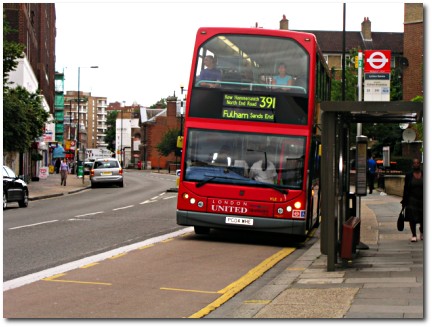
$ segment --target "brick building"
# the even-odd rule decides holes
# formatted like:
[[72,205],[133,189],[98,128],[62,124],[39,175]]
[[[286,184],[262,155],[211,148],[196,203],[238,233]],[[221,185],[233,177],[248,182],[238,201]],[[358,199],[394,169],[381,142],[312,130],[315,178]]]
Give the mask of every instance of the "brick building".
[[424,37],[423,14],[423,3],[405,3],[404,24],[404,36],[403,49],[405,58],[403,72],[403,100],[409,101],[418,96],[423,96],[423,83],[424,75],[423,71],[424,67]]
[[[342,69],[342,56],[345,49],[345,58],[349,59],[351,49],[370,50],[378,49],[383,50],[391,50],[392,58],[391,67],[394,68],[400,64],[404,51],[403,47],[404,33],[384,32],[372,32],[372,23],[368,16],[361,22],[359,31],[345,31],[345,48],[343,46],[343,31],[331,31],[309,30],[304,31],[315,35],[323,55],[326,60],[328,65],[335,73],[335,78],[340,78]],[[284,16],[280,23],[280,29],[288,29],[289,25],[289,21]]]
[[167,131],[175,129],[180,131],[181,121],[182,117],[178,114],[177,105],[177,98],[174,96],[167,98],[167,109],[152,109],[142,108],[141,113],[141,136],[140,159],[146,164],[145,168],[156,168],[169,169],[171,164],[176,162],[181,159],[172,153],[167,158],[160,155],[157,149],[157,145],[160,143]]
[[[107,145],[104,140],[107,128],[106,124],[107,112],[107,97],[102,97],[94,96],[89,92],[80,91],[80,106],[79,110],[80,134],[80,142],[79,142],[83,149],[100,147],[105,148]],[[64,140],[76,139],[76,128],[78,121],[77,99],[78,93],[77,91],[67,91],[64,97]]]
[[25,45],[25,58],[29,63],[38,81],[38,86],[48,105],[51,114],[54,114],[55,64],[55,48],[56,24],[55,3],[3,3],[3,8],[5,16],[11,27],[17,31],[9,34],[8,39]]
[[[15,85],[23,87],[30,93],[35,93],[38,89],[42,97],[42,107],[54,117],[55,95],[55,52],[56,22],[55,3],[3,3],[4,18],[9,24],[13,31],[6,36],[7,40],[24,44],[24,57],[17,60],[18,65],[16,69],[8,74],[8,81]],[[35,140],[28,151],[24,153],[12,152],[3,153],[3,162],[8,165],[19,175],[23,175],[26,181],[38,175],[39,168],[48,164],[50,160],[48,145],[48,135],[55,135],[55,124],[48,122],[45,126],[45,135]],[[31,153],[41,155],[43,160],[32,160]]]
[[[424,74],[424,37],[423,14],[423,3],[406,3],[404,6],[404,59],[402,72],[403,84],[403,100],[410,101],[417,96],[424,96],[423,84]],[[423,141],[417,140],[413,142],[402,141],[402,156],[409,158],[423,158]]]

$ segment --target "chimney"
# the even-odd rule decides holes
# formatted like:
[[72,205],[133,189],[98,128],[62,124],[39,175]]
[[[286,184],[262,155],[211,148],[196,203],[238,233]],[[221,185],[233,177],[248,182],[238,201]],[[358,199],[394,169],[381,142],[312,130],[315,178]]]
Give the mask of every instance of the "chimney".
[[287,20],[285,15],[283,15],[283,19],[280,22],[280,30],[288,30],[288,23],[289,21]]
[[361,31],[363,39],[363,40],[367,41],[371,41],[372,40],[371,29],[371,22],[369,19],[369,17],[364,17],[364,20],[361,25]]
[[167,117],[176,117],[177,105],[177,97],[173,96],[170,96],[166,98],[167,104]]

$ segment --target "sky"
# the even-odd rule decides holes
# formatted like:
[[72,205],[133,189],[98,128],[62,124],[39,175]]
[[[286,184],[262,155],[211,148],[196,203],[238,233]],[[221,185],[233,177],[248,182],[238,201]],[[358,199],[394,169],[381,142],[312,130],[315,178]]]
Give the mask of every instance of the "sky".
[[[108,102],[124,102],[127,107],[135,102],[144,106],[151,106],[161,99],[175,94],[180,97],[180,86],[188,87],[193,48],[197,29],[204,26],[256,27],[257,22],[259,27],[274,29],[279,29],[279,23],[284,14],[289,21],[289,28],[295,30],[316,30],[343,31],[343,2],[306,1],[298,2],[288,1],[242,0],[222,1],[198,0],[182,1],[157,1],[143,0],[120,2],[94,1],[90,2],[56,1],[56,71],[65,73],[65,91],[76,91],[78,87],[78,69],[80,73],[80,91],[89,92],[94,96],[108,97]],[[363,19],[368,16],[372,24],[372,32],[403,32],[404,8],[403,2],[346,1],[346,31],[360,31]],[[99,66],[91,70],[90,66]]]

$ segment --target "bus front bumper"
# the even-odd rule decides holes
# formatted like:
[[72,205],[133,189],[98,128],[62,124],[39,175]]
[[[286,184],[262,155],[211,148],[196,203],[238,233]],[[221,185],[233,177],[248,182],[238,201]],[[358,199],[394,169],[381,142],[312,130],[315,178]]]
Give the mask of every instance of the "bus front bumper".
[[177,210],[177,224],[184,226],[195,226],[219,229],[234,229],[249,230],[265,232],[287,234],[304,236],[306,232],[306,222],[302,220],[283,219],[242,216],[230,216],[219,214],[213,214],[202,212],[187,211]]

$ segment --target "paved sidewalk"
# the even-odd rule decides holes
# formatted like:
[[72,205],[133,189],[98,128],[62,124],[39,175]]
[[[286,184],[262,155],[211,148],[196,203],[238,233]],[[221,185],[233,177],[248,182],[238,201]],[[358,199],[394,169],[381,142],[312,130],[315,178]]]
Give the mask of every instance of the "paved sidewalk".
[[60,185],[61,179],[60,174],[51,174],[45,179],[41,179],[38,181],[33,181],[29,182],[28,186],[29,190],[29,201],[36,200],[46,198],[54,197],[74,193],[90,187],[90,183],[89,176],[85,174],[84,184],[82,178],[77,178],[77,176],[72,174],[68,175],[67,179],[66,186]]
[[366,250],[361,250],[348,266],[344,266],[339,261],[334,272],[327,272],[327,256],[321,254],[319,239],[315,244],[293,263],[288,266],[275,278],[233,310],[228,313],[221,308],[214,311],[206,318],[306,318],[310,319],[327,318],[424,318],[424,285],[423,281],[424,271],[423,261],[424,257],[424,241],[410,242],[411,233],[407,222],[403,232],[397,231],[396,222],[401,207],[400,197],[385,195],[375,192],[361,199],[361,241],[370,247]]
[[[327,256],[321,254],[320,249],[319,232],[315,235],[316,243],[295,261],[287,265],[277,277],[271,279],[260,289],[238,304],[234,309],[231,301],[229,312],[223,305],[204,318],[306,318],[310,319],[321,318],[424,318],[424,241],[419,241],[414,243],[410,242],[410,230],[407,222],[403,232],[397,231],[396,222],[401,207],[400,197],[382,194],[374,190],[374,194],[361,198],[361,242],[368,245],[369,249],[359,251],[357,256],[347,266],[338,261],[335,271],[327,272]],[[60,186],[60,175],[52,174],[45,180],[29,183],[30,200],[34,200],[77,192],[90,186],[89,177],[85,176],[84,183],[74,175],[68,175],[67,186]]]

